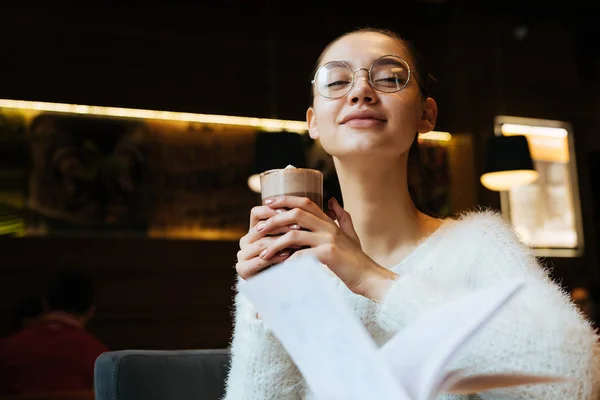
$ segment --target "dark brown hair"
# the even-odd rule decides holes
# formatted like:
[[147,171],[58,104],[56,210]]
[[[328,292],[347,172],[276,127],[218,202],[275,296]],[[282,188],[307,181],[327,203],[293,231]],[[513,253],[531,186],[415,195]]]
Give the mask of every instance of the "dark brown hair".
[[[412,43],[395,32],[387,29],[372,28],[368,27],[354,30],[340,36],[329,43],[324,49],[319,56],[311,77],[314,77],[323,60],[324,56],[334,43],[347,36],[356,33],[376,33],[384,35],[398,42],[403,46],[410,58],[408,61],[411,67],[411,73],[415,78],[421,94],[424,100],[431,96],[431,86],[435,82],[435,78],[430,74],[425,60]],[[409,150],[408,159],[408,187],[411,198],[416,207],[422,212],[429,215],[435,215],[427,208],[427,200],[431,191],[432,180],[429,178],[429,174],[422,161],[418,140],[418,133],[415,133],[414,139]],[[314,96],[313,88],[311,88],[311,96]]]

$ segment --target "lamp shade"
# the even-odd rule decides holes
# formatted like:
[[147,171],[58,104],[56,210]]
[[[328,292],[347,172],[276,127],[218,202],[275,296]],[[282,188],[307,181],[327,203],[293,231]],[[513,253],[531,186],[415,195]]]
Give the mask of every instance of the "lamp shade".
[[260,192],[260,174],[265,171],[273,169],[284,168],[289,165],[299,168],[306,168],[306,156],[304,150],[304,144],[300,134],[292,132],[282,131],[280,132],[259,132],[256,137],[255,144],[254,160],[252,170],[248,179],[248,184],[251,189],[256,192]]
[[517,186],[527,184],[534,181],[538,178],[538,174],[534,167],[527,139],[524,135],[515,135],[513,136],[494,136],[490,138],[487,146],[485,158],[485,170],[481,177],[481,182],[487,189],[498,191],[505,191]]

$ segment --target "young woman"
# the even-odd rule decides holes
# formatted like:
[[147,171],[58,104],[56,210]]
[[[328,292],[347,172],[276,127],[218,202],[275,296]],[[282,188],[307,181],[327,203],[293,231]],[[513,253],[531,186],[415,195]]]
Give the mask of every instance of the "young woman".
[[[388,31],[360,30],[344,35],[332,42],[321,54],[313,83],[314,102],[307,112],[309,132],[333,158],[343,195],[345,209],[332,198],[325,213],[306,198],[282,197],[252,210],[249,233],[241,239],[236,268],[241,279],[245,279],[276,263],[305,254],[313,254],[336,275],[337,287],[380,346],[426,310],[502,280],[518,277],[526,279],[527,287],[486,328],[468,348],[455,367],[468,367],[479,373],[509,371],[556,375],[571,378],[567,383],[527,386],[489,391],[477,395],[479,399],[531,399],[560,400],[591,399],[598,384],[596,336],[590,325],[578,312],[501,217],[491,212],[467,213],[456,219],[439,220],[420,212],[412,199],[408,183],[409,151],[418,134],[432,130],[436,124],[437,104],[427,93],[425,86],[427,76],[418,63],[418,56],[403,39]],[[255,399],[311,399],[310,391],[292,361],[247,300],[238,294],[236,298],[235,326],[231,350],[232,357],[226,396],[228,400]],[[285,248],[304,248],[291,255]],[[469,397],[447,396],[449,400]]]

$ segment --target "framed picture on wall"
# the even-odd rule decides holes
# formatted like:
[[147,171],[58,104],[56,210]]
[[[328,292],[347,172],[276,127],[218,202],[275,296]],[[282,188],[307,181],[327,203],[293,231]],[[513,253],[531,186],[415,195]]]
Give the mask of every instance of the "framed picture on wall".
[[584,254],[583,232],[573,135],[572,128],[568,122],[506,116],[496,116],[495,121],[495,132],[496,136],[524,135],[527,139],[534,165],[540,177],[532,183],[516,187],[508,191],[501,192],[501,207],[504,217],[509,220],[521,237],[534,251],[538,257],[578,257]]
[[216,240],[238,240],[247,232],[249,210],[256,204],[257,196],[247,185],[248,172],[253,162],[253,144],[258,128],[250,126],[201,123],[187,120],[127,117],[0,107],[0,237],[94,236]]

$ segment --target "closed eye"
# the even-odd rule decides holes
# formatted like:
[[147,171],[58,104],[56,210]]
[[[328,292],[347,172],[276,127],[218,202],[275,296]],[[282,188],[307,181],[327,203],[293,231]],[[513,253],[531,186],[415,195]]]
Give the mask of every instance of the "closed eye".
[[331,87],[345,85],[347,85],[351,83],[348,81],[334,81],[336,82],[329,83],[325,86],[329,88]]
[[404,80],[399,78],[390,77],[388,78],[377,79],[376,82],[394,82],[392,83],[404,82]]

